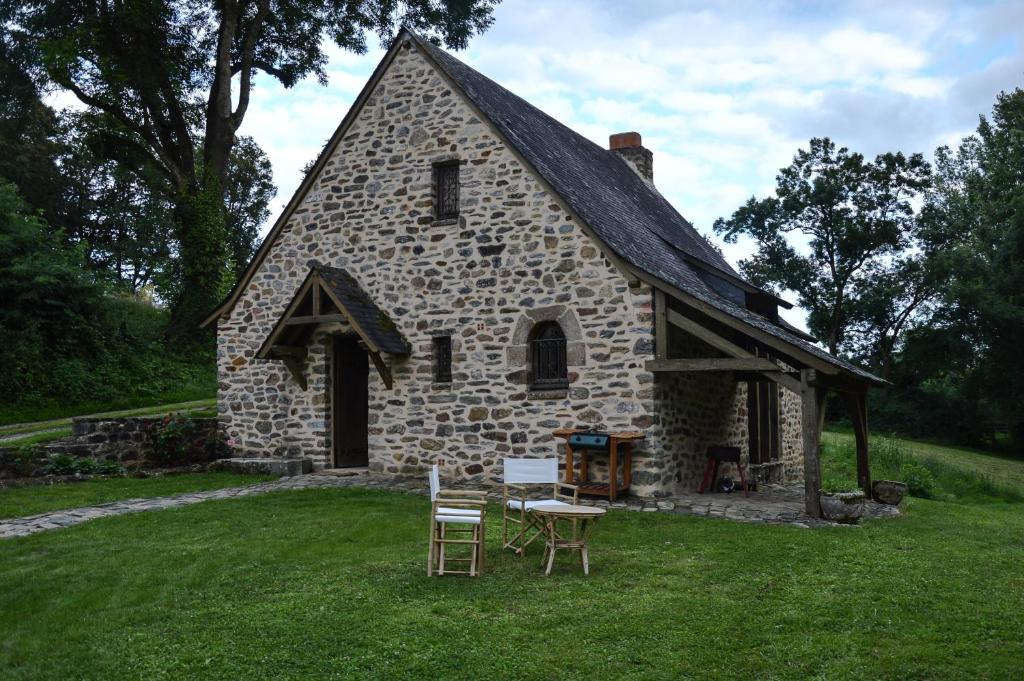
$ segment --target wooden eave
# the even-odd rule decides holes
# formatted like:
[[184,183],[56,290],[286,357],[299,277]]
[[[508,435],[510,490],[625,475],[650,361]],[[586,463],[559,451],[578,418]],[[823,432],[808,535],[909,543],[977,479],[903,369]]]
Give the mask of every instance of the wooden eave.
[[256,359],[277,360],[283,361],[297,382],[305,389],[306,383],[302,369],[307,353],[307,345],[312,334],[319,325],[327,323],[346,323],[360,339],[360,344],[367,352],[386,386],[390,389],[393,381],[390,370],[383,358],[381,349],[364,327],[323,279],[315,267],[306,278],[256,354]]
[[886,385],[881,379],[871,380],[852,373],[813,354],[794,344],[787,342],[741,320],[637,268],[633,268],[637,277],[655,288],[655,309],[656,347],[667,345],[667,334],[658,330],[659,324],[663,330],[671,324],[707,343],[731,359],[742,360],[747,363],[713,362],[702,364],[671,363],[670,359],[659,351],[657,359],[647,364],[650,371],[693,371],[697,370],[752,371],[776,381],[794,391],[797,386],[793,378],[779,368],[772,370],[754,360],[758,359],[755,355],[739,345],[673,310],[666,305],[666,297],[670,296],[721,324],[777,352],[800,369],[814,370],[810,375],[821,386],[840,391],[854,393],[864,391],[868,388]]

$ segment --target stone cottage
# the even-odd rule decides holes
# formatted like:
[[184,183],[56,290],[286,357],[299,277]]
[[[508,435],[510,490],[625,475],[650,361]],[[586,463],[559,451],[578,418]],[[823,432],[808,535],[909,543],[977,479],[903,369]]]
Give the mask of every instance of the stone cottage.
[[[219,419],[241,456],[309,456],[317,467],[366,466],[375,471],[408,474],[441,457],[465,477],[500,478],[502,456],[554,456],[559,450],[551,431],[564,426],[645,433],[633,461],[633,494],[658,496],[698,485],[708,445],[738,445],[753,472],[763,479],[804,479],[817,491],[817,444],[823,391],[840,390],[849,397],[858,424],[863,422],[864,394],[878,379],[826,353],[777,314],[790,304],[742,279],[655,188],[652,155],[636,132],[611,135],[609,150],[596,145],[420,37],[403,29],[225,301],[205,322],[218,330]],[[865,439],[861,483],[869,483]]]

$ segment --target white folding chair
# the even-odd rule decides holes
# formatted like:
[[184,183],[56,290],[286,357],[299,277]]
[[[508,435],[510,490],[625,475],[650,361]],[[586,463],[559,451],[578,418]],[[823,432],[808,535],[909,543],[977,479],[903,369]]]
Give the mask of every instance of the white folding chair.
[[[427,573],[431,577],[436,569],[437,575],[450,574],[467,574],[477,577],[484,569],[485,549],[485,523],[486,509],[485,492],[464,490],[441,491],[438,466],[433,464],[429,477],[431,505],[430,537]],[[447,545],[470,545],[471,551],[469,558],[456,558],[446,557]],[[446,561],[469,564],[467,570],[450,570],[446,568]]]
[[[558,462],[557,458],[537,459],[503,458],[503,548],[512,548],[516,553],[523,555],[527,546],[543,533],[543,525],[534,515],[529,513],[532,508],[543,504],[568,505],[578,503],[578,490],[576,486],[558,482]],[[552,485],[550,498],[528,499],[526,485],[542,485]],[[517,524],[518,528],[513,537],[509,538],[509,523]],[[573,494],[565,494],[560,490],[571,490]]]

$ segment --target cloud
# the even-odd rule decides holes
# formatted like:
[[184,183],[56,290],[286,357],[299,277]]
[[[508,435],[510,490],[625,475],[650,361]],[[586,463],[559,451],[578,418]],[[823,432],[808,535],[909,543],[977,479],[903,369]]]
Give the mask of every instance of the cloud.
[[[577,0],[549,3],[538,0],[507,0],[496,8],[494,26],[458,57],[599,144],[606,144],[609,133],[637,129],[655,153],[655,180],[662,192],[706,235],[716,217],[729,215],[750,196],[772,192],[775,175],[812,136],[826,136],[867,155],[893,150],[929,152],[974,129],[979,114],[989,112],[997,93],[1024,84],[1024,3],[935,0],[853,0],[824,4],[781,0],[769,3],[746,0],[721,4],[660,0],[642,3]],[[307,80],[291,90],[261,80],[242,132],[253,135],[270,154],[283,204],[300,181],[300,168],[314,157],[346,112],[383,53],[355,55],[331,47],[328,88]],[[723,248],[733,263],[753,252],[751,243],[743,242]]]

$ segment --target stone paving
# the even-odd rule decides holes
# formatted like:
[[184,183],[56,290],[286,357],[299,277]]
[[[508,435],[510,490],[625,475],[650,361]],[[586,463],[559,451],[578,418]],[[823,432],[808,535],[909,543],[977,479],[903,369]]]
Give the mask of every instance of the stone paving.
[[[86,507],[60,510],[30,516],[0,520],[0,538],[17,537],[79,524],[99,518],[185,506],[209,500],[236,498],[278,491],[323,488],[361,487],[399,491],[426,495],[426,480],[418,478],[399,478],[360,471],[327,471],[290,477],[253,485],[143,499],[127,499]],[[778,484],[753,493],[747,499],[740,491],[729,494],[689,494],[657,499],[644,499],[629,497],[612,502],[602,499],[582,499],[581,503],[595,506],[644,512],[660,512],[720,518],[745,522],[795,525],[799,527],[837,526],[827,521],[808,517],[803,512],[802,490],[796,486]],[[900,514],[897,507],[867,502],[867,517],[890,517]],[[493,502],[501,499],[500,488],[492,488],[488,496]]]

